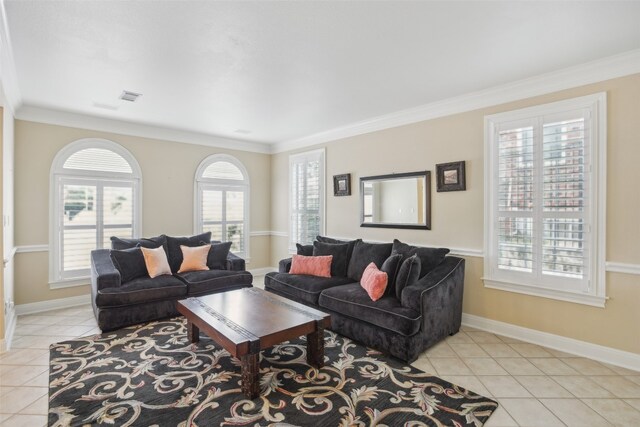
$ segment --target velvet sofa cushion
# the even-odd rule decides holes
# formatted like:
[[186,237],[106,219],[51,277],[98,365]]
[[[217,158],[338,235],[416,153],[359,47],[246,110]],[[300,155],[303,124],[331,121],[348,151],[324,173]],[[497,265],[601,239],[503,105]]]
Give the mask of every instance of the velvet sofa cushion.
[[130,305],[170,299],[177,299],[184,298],[187,294],[187,285],[174,276],[165,275],[154,278],[147,277],[135,279],[118,287],[112,288],[103,288],[98,291],[96,297],[96,307],[113,307]]
[[317,306],[320,293],[326,289],[351,283],[354,281],[344,277],[334,277],[326,278],[303,275],[294,275],[286,273],[278,273],[272,272],[265,275],[265,289],[289,297],[293,300],[312,305]]
[[209,269],[216,270],[225,270],[227,267],[227,259],[231,248],[232,242],[226,242],[222,243],[216,242],[218,243],[211,243],[211,247],[208,254],[207,261],[207,265]]
[[361,241],[356,241],[351,258],[348,265],[347,276],[353,280],[359,282],[366,267],[373,261],[378,268],[381,268],[384,262],[389,256],[391,254],[392,244],[367,243],[360,240]]
[[203,242],[207,243],[211,241],[211,232],[208,232],[190,237],[178,237],[166,236],[168,250],[167,253],[168,262],[172,272],[176,273],[179,269],[183,259],[182,251],[180,247],[182,245],[192,247],[202,245]]
[[385,295],[395,295],[395,286],[397,275],[401,265],[402,261],[402,254],[391,254],[384,262],[380,268],[380,270],[386,272],[388,277],[388,281],[387,286],[385,291]]
[[120,238],[115,236],[110,237],[111,243],[111,249],[116,250],[122,250],[137,247],[143,247],[152,249],[160,246],[164,246],[165,252],[167,252],[167,239],[165,235],[161,235],[149,238],[133,239]]
[[297,253],[297,255],[309,256],[313,256],[313,245],[302,245],[298,243],[296,243]]
[[[421,317],[420,313],[410,308],[403,307],[394,296],[384,296],[376,301],[372,301],[368,294],[360,285],[356,283],[327,289],[321,293],[319,300],[320,309],[324,308],[341,314],[405,336],[415,335],[420,330]],[[361,337],[362,342],[367,342],[365,337]],[[352,338],[359,339],[356,335]]]
[[331,269],[331,277],[347,277],[347,259],[349,244],[347,243],[342,244],[332,243],[326,243],[315,241],[313,244],[313,256],[325,256],[330,255],[332,256]]
[[403,255],[403,259],[406,259],[416,254],[420,260],[421,268],[420,278],[424,276],[443,261],[445,257],[450,251],[448,248],[431,248],[414,246],[403,243],[396,239],[394,239],[392,253],[398,253]]
[[187,294],[191,296],[223,291],[227,289],[235,289],[241,287],[246,287],[251,286],[253,278],[252,274],[247,271],[218,270],[214,270],[192,271],[178,274],[175,276],[187,285]]
[[137,278],[149,276],[148,274],[142,250],[138,247],[120,250],[111,250],[109,254],[113,264],[120,273],[121,277],[121,282],[125,283]]
[[401,300],[401,296],[404,289],[418,281],[420,276],[421,268],[420,260],[416,254],[403,261],[398,273],[395,285],[395,295],[398,300]]
[[345,244],[345,243],[349,245],[347,252],[347,258],[346,262],[348,266],[352,257],[353,251],[355,246],[358,241],[362,241],[361,239],[351,240],[352,241],[346,240],[340,240],[329,237],[323,236],[316,236],[316,241],[323,243],[341,244]]

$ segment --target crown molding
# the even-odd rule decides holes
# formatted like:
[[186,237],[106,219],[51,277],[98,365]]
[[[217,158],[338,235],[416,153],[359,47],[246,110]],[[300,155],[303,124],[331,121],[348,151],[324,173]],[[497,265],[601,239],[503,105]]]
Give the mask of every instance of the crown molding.
[[232,150],[270,154],[270,144],[227,138],[208,134],[176,129],[101,117],[31,105],[22,105],[15,112],[16,119],[63,126],[148,138],[174,142],[193,144]]
[[272,145],[272,153],[280,153],[381,130],[493,106],[524,99],[633,74],[640,73],[640,49],[638,49],[583,64],[475,92],[372,118],[350,124],[300,138],[280,142]]
[[0,1],[0,75],[4,98],[2,101],[2,105],[9,108],[14,112],[19,108],[22,103],[22,98],[19,88],[11,41],[9,34],[4,1]]

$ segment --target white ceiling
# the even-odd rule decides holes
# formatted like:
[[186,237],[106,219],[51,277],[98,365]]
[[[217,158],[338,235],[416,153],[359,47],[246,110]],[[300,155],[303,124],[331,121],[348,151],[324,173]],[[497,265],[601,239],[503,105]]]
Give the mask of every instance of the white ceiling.
[[[616,1],[568,1],[324,2],[82,1],[30,1],[4,0],[19,89],[24,106],[46,108],[242,140],[270,143],[295,140],[335,128],[565,68],[640,48],[640,2]],[[118,97],[124,89],[144,94],[136,103],[121,102]]]

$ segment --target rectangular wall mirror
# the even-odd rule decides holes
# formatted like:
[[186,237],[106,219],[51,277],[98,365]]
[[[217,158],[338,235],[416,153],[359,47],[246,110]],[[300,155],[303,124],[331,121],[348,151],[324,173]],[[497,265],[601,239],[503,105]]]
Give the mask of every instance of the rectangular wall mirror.
[[364,177],[360,179],[361,227],[370,227],[401,228],[412,229],[430,229],[430,210],[431,206],[430,199],[431,188],[429,171],[416,172]]

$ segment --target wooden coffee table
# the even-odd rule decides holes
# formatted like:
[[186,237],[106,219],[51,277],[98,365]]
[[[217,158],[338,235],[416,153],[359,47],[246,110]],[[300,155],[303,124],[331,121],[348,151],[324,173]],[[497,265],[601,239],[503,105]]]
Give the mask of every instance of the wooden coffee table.
[[177,301],[177,310],[186,317],[188,338],[193,343],[198,343],[200,329],[235,357],[241,359],[242,381],[242,392],[251,400],[259,395],[259,351],[274,345],[303,335],[307,335],[307,362],[318,369],[324,365],[324,329],[330,327],[330,315],[255,287],[230,291]]

